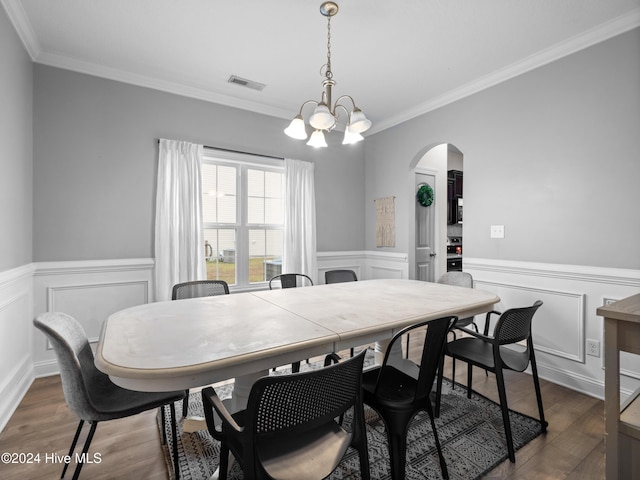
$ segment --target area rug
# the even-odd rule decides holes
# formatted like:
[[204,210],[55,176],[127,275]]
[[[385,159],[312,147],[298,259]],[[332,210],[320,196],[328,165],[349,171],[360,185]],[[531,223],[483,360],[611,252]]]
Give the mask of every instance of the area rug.
[[[435,420],[451,480],[478,479],[508,458],[500,405],[474,392],[471,399],[467,399],[465,387],[459,385],[453,391],[446,380],[443,385],[440,417]],[[207,432],[184,433],[178,424],[178,446],[180,478],[184,480],[207,480],[216,471],[219,459],[219,442],[213,440]],[[428,415],[422,411],[415,417],[410,426],[408,434],[406,480],[442,479],[437,453]],[[388,449],[384,424],[375,411],[365,406],[371,480],[391,480]],[[540,423],[531,417],[511,411],[510,415],[515,448],[519,449],[541,434]],[[361,479],[357,452],[350,448],[338,469],[328,478],[332,480],[354,480]],[[190,415],[203,416],[201,396],[198,392],[190,394]],[[169,476],[173,478],[173,469],[171,434],[167,432],[169,446],[164,446]],[[232,396],[233,383],[215,388],[222,399]],[[235,463],[227,476],[231,480],[244,479],[242,470]],[[182,402],[176,402],[176,409],[179,416]]]

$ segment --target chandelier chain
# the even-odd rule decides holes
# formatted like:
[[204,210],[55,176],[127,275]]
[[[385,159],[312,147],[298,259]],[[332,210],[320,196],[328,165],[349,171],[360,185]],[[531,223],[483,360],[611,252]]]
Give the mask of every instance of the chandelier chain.
[[332,73],[331,66],[331,16],[328,16],[327,19],[328,20],[327,27],[327,68],[325,74],[328,79],[331,79],[333,75]]

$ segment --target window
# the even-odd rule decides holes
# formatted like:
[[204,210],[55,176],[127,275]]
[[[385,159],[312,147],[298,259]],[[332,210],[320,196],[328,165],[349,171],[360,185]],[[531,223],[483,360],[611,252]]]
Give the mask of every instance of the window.
[[210,149],[205,149],[202,168],[203,218],[207,272],[207,279],[220,279],[238,287],[247,287],[266,282],[274,275],[280,273],[283,245],[284,201],[284,169],[281,161],[239,154],[223,153]]

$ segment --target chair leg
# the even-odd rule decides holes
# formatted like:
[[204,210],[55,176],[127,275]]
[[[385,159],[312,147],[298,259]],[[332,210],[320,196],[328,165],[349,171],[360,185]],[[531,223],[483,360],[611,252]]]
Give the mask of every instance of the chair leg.
[[[76,444],[84,424],[84,420],[81,419],[76,430],[69,452],[68,456],[70,459],[75,449]],[[63,468],[62,473],[60,479],[64,478],[66,471],[68,467],[69,463],[65,463],[64,467]]]
[[166,430],[166,416],[165,407],[164,405],[159,408],[161,414],[162,432],[162,443],[163,445],[167,443]]
[[496,377],[500,402],[504,427],[507,444],[509,458],[512,463],[515,463],[515,450],[513,445],[513,441],[508,409],[503,373],[502,368],[496,368]]
[[541,424],[542,433],[546,433],[546,431],[548,424],[545,419],[544,414],[540,387],[535,357],[532,352],[530,360],[532,370],[532,374],[537,400],[538,407],[539,411],[539,416]]
[[292,363],[292,373],[297,373],[300,371],[300,367],[301,365],[299,361],[297,362]]
[[173,447],[173,455],[174,465],[175,479],[178,480],[180,471],[179,468],[178,458],[177,435],[176,416],[175,405],[173,401],[170,404],[171,424]]
[[182,416],[183,418],[187,418],[188,414],[189,400],[189,391],[188,388],[185,392],[186,394],[186,396],[183,400]]
[[434,415],[432,409],[430,400],[428,401],[426,410],[430,419],[432,429],[439,458],[443,479],[448,480],[449,476],[447,467],[445,459],[442,451],[441,446],[434,419]]
[[80,460],[75,470],[73,475],[72,480],[77,480],[79,477],[81,469],[84,463],[83,461],[86,456],[97,426],[98,422],[96,421],[90,421],[91,427],[83,448],[81,455]]
[[471,395],[472,387],[471,389],[472,383],[472,378],[473,366],[471,363],[467,363],[467,396],[470,400]]
[[406,433],[393,432],[389,432],[389,447],[391,470],[391,476],[392,480],[405,480],[406,458]]
[[436,418],[439,418],[440,412],[441,397],[443,377],[443,372],[445,356],[444,350],[441,356],[440,363],[437,374],[436,392],[435,405],[434,413]]
[[223,441],[221,444],[219,456],[219,461],[218,476],[219,480],[227,480],[227,475],[229,460],[229,448]]

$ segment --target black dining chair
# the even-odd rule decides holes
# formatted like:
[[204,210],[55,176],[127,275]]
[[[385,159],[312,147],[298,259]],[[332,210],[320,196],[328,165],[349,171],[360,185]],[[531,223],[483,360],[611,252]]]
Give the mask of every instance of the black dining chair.
[[[276,275],[269,280],[269,289],[272,290],[278,285],[283,289],[291,288],[295,288],[306,285],[310,286],[314,286],[312,279],[305,274],[297,273],[286,273],[282,274]],[[299,361],[292,363],[292,372],[294,373],[299,372],[301,363]],[[309,363],[308,358],[306,363]]]
[[[83,446],[81,458],[85,458],[99,422],[123,418],[160,407],[162,412],[163,428],[163,443],[166,443],[164,406],[169,404],[171,415],[171,428],[173,439],[173,454],[175,469],[175,477],[179,478],[179,466],[178,461],[176,419],[174,402],[182,400],[185,396],[185,391],[161,392],[140,392],[122,388],[111,382],[108,376],[97,369],[94,363],[94,356],[83,328],[75,318],[63,313],[48,312],[40,315],[33,322],[36,327],[44,333],[51,343],[59,365],[63,391],[67,405],[80,419],[68,456],[72,456],[85,422],[89,422],[90,429]],[[80,461],[75,468],[73,479],[78,479],[84,462]],[[64,478],[69,463],[65,463],[61,477]]]
[[[196,281],[190,281],[179,283],[173,286],[172,291],[172,300],[178,300],[221,295],[230,294],[228,283],[223,280],[198,280]],[[183,401],[183,406],[182,415],[184,419],[188,416],[189,396],[189,390],[187,390],[186,395]]]
[[[511,308],[503,313],[492,311],[486,315],[484,333],[480,334],[470,329],[462,329],[468,336],[450,342],[445,345],[445,354],[451,357],[467,363],[467,396],[471,399],[472,373],[474,365],[495,374],[496,378],[509,458],[511,462],[516,462],[504,380],[503,370],[525,371],[530,364],[532,373],[542,431],[546,432],[548,424],[545,420],[531,329],[533,316],[543,303],[538,300],[531,307]],[[438,375],[438,386],[436,400],[436,412],[439,412],[441,386],[443,377],[441,368]],[[490,327],[490,319],[493,314],[500,315],[491,336],[488,334]],[[525,342],[524,347],[520,342]]]
[[[361,479],[369,480],[369,465],[361,386],[364,351],[354,357],[321,369],[287,375],[262,377],[255,382],[251,389],[246,409],[234,414],[229,412],[212,387],[201,390],[207,427],[213,438],[220,441],[219,479],[226,480],[229,452],[233,454],[243,470],[245,478],[256,479],[303,480],[320,480],[330,475],[339,465],[350,446],[358,451]],[[353,413],[351,424],[344,426],[340,420],[350,409]],[[215,425],[214,410],[222,420],[221,426]]]
[[[357,281],[358,279],[356,274],[353,270],[345,269],[338,269],[336,270],[330,270],[325,272],[325,283],[328,284],[340,283]],[[354,356],[355,349],[350,347],[350,356]]]
[[338,269],[336,270],[330,270],[325,272],[325,283],[328,284],[348,282],[357,281],[358,279],[356,274],[353,270],[343,269]]
[[305,274],[297,273],[287,273],[283,274],[276,275],[269,280],[269,289],[271,290],[275,288],[279,285],[281,289],[290,288],[295,288],[299,286],[313,286],[314,284],[311,278]]
[[[433,320],[426,321],[404,328],[395,334],[388,345],[382,365],[366,371],[363,376],[364,403],[376,410],[384,421],[388,437],[392,480],[405,480],[407,434],[411,420],[420,411],[426,411],[430,420],[440,463],[443,479],[449,479],[448,472],[436,428],[430,395],[433,388],[448,330],[457,317],[449,316]],[[419,365],[414,364],[418,372],[417,378],[389,363],[389,356],[396,342],[401,341],[402,335],[426,329]]]

